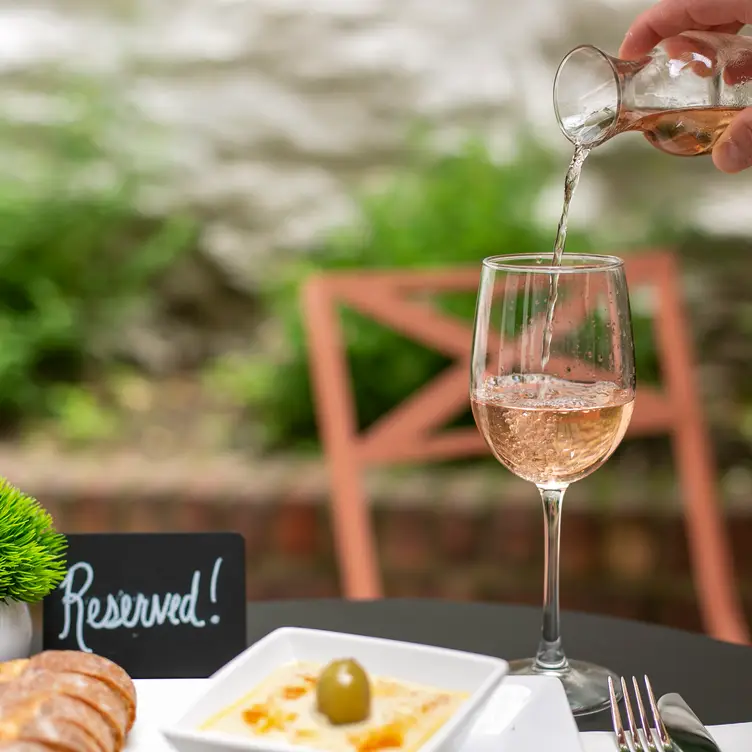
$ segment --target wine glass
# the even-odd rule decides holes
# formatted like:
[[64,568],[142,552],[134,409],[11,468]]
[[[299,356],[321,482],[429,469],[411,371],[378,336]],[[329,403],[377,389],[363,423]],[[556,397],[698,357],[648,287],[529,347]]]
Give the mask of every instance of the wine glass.
[[545,526],[545,571],[542,634],[535,658],[511,662],[511,673],[555,676],[562,680],[573,714],[580,715],[599,711],[609,706],[608,677],[612,676],[618,688],[618,677],[606,668],[581,661],[568,661],[561,644],[559,605],[559,555],[562,500],[568,486],[595,471],[609,458],[624,437],[632,414],[636,387],[631,314],[623,262],[617,257],[564,254],[560,266],[552,266],[550,253],[490,257],[483,261],[475,318],[471,368],[471,404],[477,426],[495,457],[516,475],[537,485],[542,500]]

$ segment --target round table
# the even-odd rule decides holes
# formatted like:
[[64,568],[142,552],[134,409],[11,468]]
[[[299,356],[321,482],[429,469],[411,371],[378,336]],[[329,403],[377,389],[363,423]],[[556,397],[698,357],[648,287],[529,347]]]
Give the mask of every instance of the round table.
[[[562,612],[563,643],[569,657],[594,661],[628,677],[648,674],[657,693],[679,692],[707,725],[752,721],[752,648],[719,642],[704,636],[643,623],[571,612]],[[251,644],[280,626],[299,626],[401,640],[481,653],[511,659],[530,656],[536,648],[540,627],[540,609],[518,606],[405,599],[387,600],[365,602],[334,600],[287,601],[267,603],[253,602],[248,605],[248,639]],[[577,719],[580,730],[611,730],[608,712]]]

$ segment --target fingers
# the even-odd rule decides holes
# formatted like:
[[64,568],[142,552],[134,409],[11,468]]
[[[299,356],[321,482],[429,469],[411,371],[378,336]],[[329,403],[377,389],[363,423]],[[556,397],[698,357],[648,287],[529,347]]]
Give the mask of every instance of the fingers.
[[[664,49],[671,58],[683,63],[682,69],[687,68],[696,75],[702,77],[710,77],[716,75],[718,71],[718,55],[723,52],[723,47],[709,41],[702,32],[697,33],[687,32],[681,35],[672,37],[664,41]],[[748,41],[745,47],[742,38],[737,38],[737,42],[732,55],[726,54],[721,57],[723,69],[723,79],[726,84],[733,85],[752,79],[752,45]]]
[[752,48],[748,49],[740,49],[733,59],[728,61],[723,70],[723,77],[725,84],[734,85],[752,80]]
[[667,40],[664,46],[667,53],[673,60],[683,60],[693,73],[701,77],[709,77],[715,74],[717,58],[717,48],[701,39],[696,39],[689,35],[675,36]]
[[688,30],[711,30],[735,33],[745,24],[752,22],[752,4],[747,0],[661,0],[641,14],[633,23],[626,35],[619,54],[623,59],[634,59],[646,54],[662,40]]
[[740,112],[734,119],[714,147],[712,155],[715,166],[724,173],[737,173],[752,166],[752,107]]

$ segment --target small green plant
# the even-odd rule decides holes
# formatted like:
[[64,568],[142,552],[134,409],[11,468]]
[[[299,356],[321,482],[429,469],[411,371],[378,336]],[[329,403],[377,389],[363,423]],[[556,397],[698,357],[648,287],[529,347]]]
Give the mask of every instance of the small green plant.
[[0,600],[33,603],[40,601],[54,589],[64,578],[66,571],[65,553],[66,549],[66,538],[55,531],[51,517],[36,500],[13,486],[6,479],[0,478]]

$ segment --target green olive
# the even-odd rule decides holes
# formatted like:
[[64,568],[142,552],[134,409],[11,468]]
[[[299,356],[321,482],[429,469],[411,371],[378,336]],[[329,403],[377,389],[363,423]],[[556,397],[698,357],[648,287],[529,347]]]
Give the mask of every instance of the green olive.
[[317,709],[334,725],[341,725],[362,722],[370,716],[371,694],[370,681],[364,669],[353,659],[331,661],[324,669],[317,680],[316,691]]

